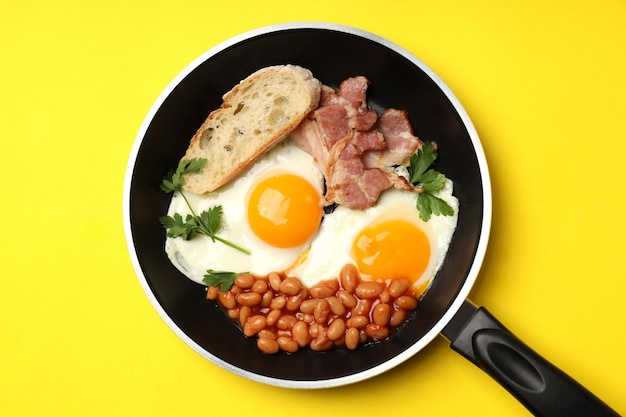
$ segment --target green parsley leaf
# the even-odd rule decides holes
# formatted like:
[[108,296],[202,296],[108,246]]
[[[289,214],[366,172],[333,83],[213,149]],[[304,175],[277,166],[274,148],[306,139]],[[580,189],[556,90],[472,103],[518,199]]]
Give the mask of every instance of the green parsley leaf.
[[410,163],[411,175],[410,182],[414,184],[418,182],[422,182],[421,178],[436,159],[438,155],[432,143],[427,141],[410,159]]
[[199,173],[203,169],[207,162],[207,158],[193,158],[193,159],[182,161],[179,165],[183,164],[184,167],[183,170],[185,174],[190,173]]
[[416,205],[420,213],[420,218],[425,221],[429,221],[432,214],[450,216],[454,215],[454,210],[446,201],[427,192],[423,192],[418,195],[418,197]]
[[429,193],[433,193],[442,189],[445,185],[446,177],[441,173],[432,169],[428,169],[422,176],[420,181],[425,192]]
[[422,192],[418,195],[416,206],[420,213],[420,218],[425,221],[429,220],[432,214],[449,216],[454,215],[454,209],[444,200],[433,194],[442,189],[445,185],[446,178],[442,173],[430,168],[438,156],[434,146],[431,142],[427,142],[410,158],[410,168],[411,174],[410,179],[411,183],[417,185],[422,188]]
[[223,212],[221,206],[216,206],[202,212],[199,217],[199,221],[208,236],[212,238],[213,241],[215,241],[215,236],[214,236],[221,226],[221,221]]
[[220,238],[216,234],[221,227],[221,222],[223,213],[221,205],[214,207],[202,212],[199,217],[194,211],[182,190],[184,183],[184,175],[190,173],[199,173],[207,163],[207,159],[201,158],[196,158],[188,160],[180,161],[176,170],[170,170],[160,185],[161,190],[167,193],[175,192],[179,192],[185,201],[191,213],[187,215],[184,221],[182,217],[179,213],[175,213],[174,216],[164,216],[159,219],[162,225],[166,228],[168,237],[180,237],[186,240],[192,240],[198,233],[203,234],[211,238],[213,242],[218,241],[246,254],[251,252],[227,240]]
[[159,218],[160,222],[167,230],[167,236],[172,238],[181,237],[185,240],[191,240],[197,235],[197,225],[191,221],[194,216],[188,215],[185,222],[179,213],[175,213],[174,216],[163,216]]
[[199,173],[206,164],[208,159],[200,158],[194,158],[189,160],[181,160],[178,165],[176,171],[170,170],[162,181],[160,187],[164,192],[168,193],[181,190],[184,183],[184,174],[193,173]]
[[204,276],[203,280],[207,285],[211,287],[215,287],[219,286],[221,292],[229,291],[228,290],[233,284],[235,279],[240,275],[246,272],[240,273],[221,271],[217,271],[209,269]]
[[161,190],[167,193],[168,193],[172,192],[176,190],[176,186],[173,181],[174,172],[173,170],[169,170],[166,176],[162,181],[161,185],[160,186]]

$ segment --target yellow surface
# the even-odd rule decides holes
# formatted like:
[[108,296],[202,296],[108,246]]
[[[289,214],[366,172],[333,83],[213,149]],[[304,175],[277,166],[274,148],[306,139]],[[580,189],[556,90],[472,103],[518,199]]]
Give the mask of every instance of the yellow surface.
[[626,413],[626,298],[626,200],[624,178],[626,150],[626,3],[622,0],[600,1],[366,1],[174,1],[23,1],[5,2],[0,7],[1,70],[0,109],[2,136],[0,167],[4,195],[0,211],[2,220],[0,306],[0,416],[192,416],[196,415],[305,416],[333,415],[526,416],[526,410],[486,375],[457,355],[439,338],[411,360],[381,377],[348,387],[314,391],[295,391],[265,386],[239,378],[211,364],[187,347],[161,320],[142,291],[128,257],[122,225],[122,189],[127,159],[137,132],[150,107],[166,84],[196,56],[233,35],[272,23],[299,20],[323,20],[360,27],[394,41],[420,57],[447,82],[471,115],[486,150],[493,180],[494,219],[487,259],[470,298],[487,307],[516,334],[622,413]]

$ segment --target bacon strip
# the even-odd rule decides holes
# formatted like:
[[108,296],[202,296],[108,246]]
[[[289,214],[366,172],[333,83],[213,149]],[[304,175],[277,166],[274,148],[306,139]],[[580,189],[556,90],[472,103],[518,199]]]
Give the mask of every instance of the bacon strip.
[[353,209],[364,209],[375,205],[381,193],[388,188],[414,189],[410,183],[395,173],[395,167],[408,165],[410,158],[423,143],[414,133],[406,112],[389,108],[379,118],[377,112],[367,107],[366,90],[370,83],[364,76],[345,79],[342,83],[338,92],[327,86],[323,87],[319,106],[290,136],[298,146],[313,156],[316,165],[325,176],[327,189],[323,204],[337,203]]

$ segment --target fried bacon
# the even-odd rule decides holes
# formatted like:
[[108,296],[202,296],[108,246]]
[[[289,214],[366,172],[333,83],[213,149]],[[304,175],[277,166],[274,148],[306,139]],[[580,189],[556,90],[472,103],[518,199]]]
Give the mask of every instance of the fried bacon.
[[313,156],[315,164],[322,172],[326,180],[327,190],[323,200],[325,205],[336,203],[354,209],[364,209],[375,205],[381,193],[388,188],[413,189],[412,185],[403,177],[396,174],[395,167],[408,165],[410,158],[423,143],[414,133],[406,112],[389,108],[379,117],[376,111],[367,107],[366,91],[369,85],[367,78],[359,76],[342,81],[338,92],[327,86],[323,87],[319,107],[290,135],[297,145]]

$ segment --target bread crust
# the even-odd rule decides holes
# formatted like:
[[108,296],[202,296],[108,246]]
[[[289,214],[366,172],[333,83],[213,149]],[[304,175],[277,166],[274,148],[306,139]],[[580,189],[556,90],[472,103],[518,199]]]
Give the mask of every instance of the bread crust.
[[194,158],[206,158],[208,162],[200,173],[186,175],[183,189],[198,194],[211,192],[228,183],[295,129],[306,116],[318,106],[321,92],[321,84],[308,69],[294,65],[277,65],[260,69],[241,81],[223,96],[223,103],[219,108],[211,112],[191,139],[189,146],[182,160],[188,160]]

